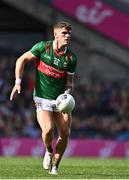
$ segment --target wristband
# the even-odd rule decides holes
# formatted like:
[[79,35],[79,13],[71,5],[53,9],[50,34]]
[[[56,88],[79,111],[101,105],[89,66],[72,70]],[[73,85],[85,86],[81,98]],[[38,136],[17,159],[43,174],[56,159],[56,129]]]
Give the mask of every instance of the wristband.
[[15,84],[21,84],[21,80],[22,79],[18,78],[15,80]]

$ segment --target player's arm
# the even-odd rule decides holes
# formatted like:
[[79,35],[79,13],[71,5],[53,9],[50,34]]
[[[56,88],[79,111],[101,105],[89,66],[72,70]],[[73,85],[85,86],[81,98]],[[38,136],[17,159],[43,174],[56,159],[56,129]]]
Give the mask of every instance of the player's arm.
[[21,91],[21,83],[23,75],[24,69],[24,65],[28,62],[33,60],[37,58],[29,51],[25,53],[17,59],[15,69],[15,78],[16,78],[14,87],[13,88],[10,96],[10,100],[13,100],[13,98],[16,93],[17,91],[19,95]]
[[74,78],[77,62],[77,57],[72,53],[70,53],[68,57],[69,60],[67,65],[67,69],[66,84],[66,89],[67,91],[65,92],[72,93],[73,92],[74,86]]
[[67,94],[68,93],[72,93],[74,88],[74,74],[72,73],[67,73],[66,82],[65,89]]

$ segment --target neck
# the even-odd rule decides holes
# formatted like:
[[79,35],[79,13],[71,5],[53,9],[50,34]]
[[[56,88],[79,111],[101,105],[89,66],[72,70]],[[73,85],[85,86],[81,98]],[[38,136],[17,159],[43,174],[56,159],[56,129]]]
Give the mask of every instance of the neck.
[[60,45],[58,42],[54,41],[53,42],[53,48],[55,52],[58,56],[61,56],[65,54],[67,49],[67,46]]

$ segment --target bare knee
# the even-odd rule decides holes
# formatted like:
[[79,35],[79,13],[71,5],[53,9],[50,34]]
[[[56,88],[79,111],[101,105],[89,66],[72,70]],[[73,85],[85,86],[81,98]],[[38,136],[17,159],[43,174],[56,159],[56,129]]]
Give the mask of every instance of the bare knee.
[[61,131],[60,134],[60,138],[65,139],[69,138],[70,133],[70,129],[65,129]]
[[45,137],[49,137],[53,136],[53,129],[51,128],[49,128],[47,129],[42,132]]

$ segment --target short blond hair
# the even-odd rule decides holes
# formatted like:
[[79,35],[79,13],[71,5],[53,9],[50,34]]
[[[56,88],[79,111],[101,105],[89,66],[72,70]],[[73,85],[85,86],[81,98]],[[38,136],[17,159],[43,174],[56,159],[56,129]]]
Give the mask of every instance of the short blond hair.
[[54,29],[54,30],[59,28],[63,29],[61,28],[65,28],[70,31],[71,29],[72,31],[72,27],[70,23],[66,22],[57,22],[59,23],[55,23],[53,27]]

